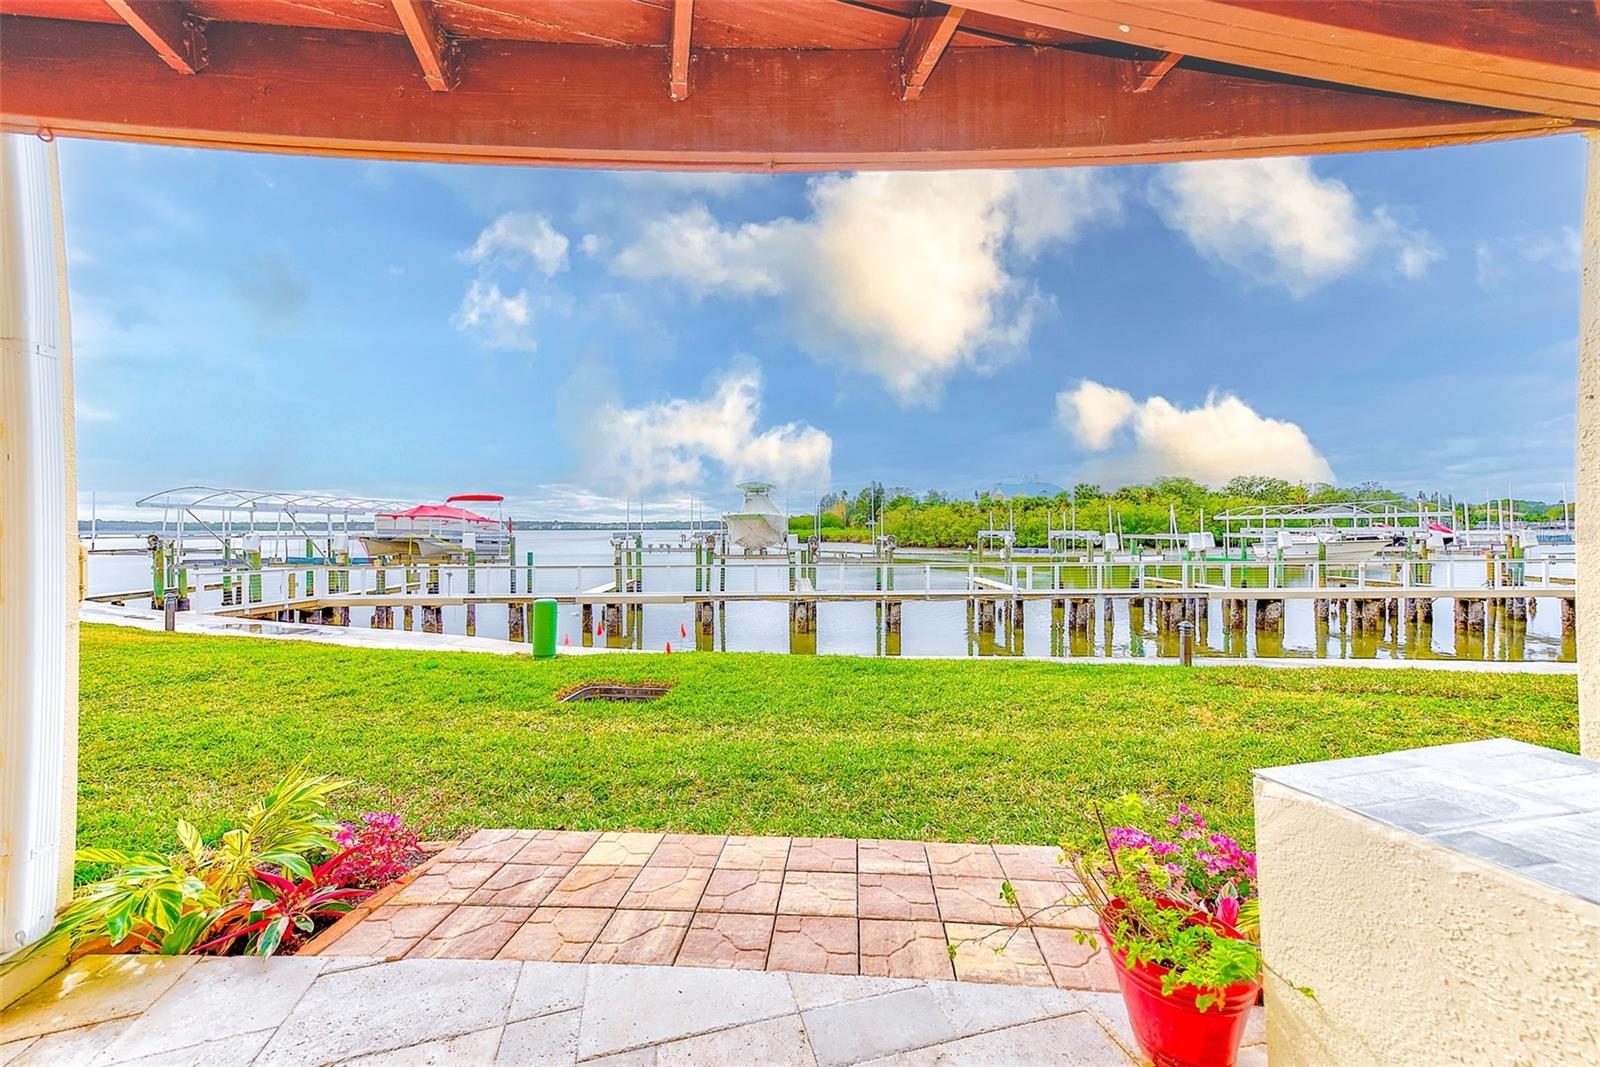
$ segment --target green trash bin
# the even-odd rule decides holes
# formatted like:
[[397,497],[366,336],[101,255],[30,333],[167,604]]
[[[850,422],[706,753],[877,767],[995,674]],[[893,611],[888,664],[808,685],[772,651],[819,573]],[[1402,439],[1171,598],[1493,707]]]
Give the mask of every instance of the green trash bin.
[[532,653],[535,658],[543,659],[554,658],[556,654],[557,602],[553,599],[538,599],[533,602],[531,628]]

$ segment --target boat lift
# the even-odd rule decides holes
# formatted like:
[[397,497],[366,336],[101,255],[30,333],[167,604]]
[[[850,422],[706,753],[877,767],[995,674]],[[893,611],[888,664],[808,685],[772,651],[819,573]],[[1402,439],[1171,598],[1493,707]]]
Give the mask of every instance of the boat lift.
[[[325,563],[348,549],[352,516],[364,521],[377,511],[399,511],[410,505],[393,499],[304,492],[236,489],[192,485],[163,490],[137,500],[134,506],[163,512],[159,541],[172,546],[174,565],[205,565],[233,559],[238,538],[261,540],[270,535],[285,547],[288,538],[303,537],[309,550],[305,556],[290,556],[286,551],[272,563]],[[220,557],[195,556],[195,547],[185,543],[194,532],[191,523],[206,535],[201,542],[215,541]],[[347,562],[365,562],[364,558],[350,558]]]

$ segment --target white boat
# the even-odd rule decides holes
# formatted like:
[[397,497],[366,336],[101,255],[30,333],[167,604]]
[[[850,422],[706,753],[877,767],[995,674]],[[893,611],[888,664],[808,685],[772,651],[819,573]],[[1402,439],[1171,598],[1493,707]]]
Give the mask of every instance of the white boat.
[[1350,564],[1363,563],[1375,557],[1384,549],[1392,546],[1396,540],[1392,534],[1369,528],[1309,528],[1305,529],[1279,529],[1271,532],[1253,546],[1253,553],[1258,559],[1300,562],[1323,560],[1330,563]]
[[761,551],[786,542],[788,535],[787,515],[769,497],[775,486],[768,483],[746,482],[737,486],[744,494],[739,510],[723,515],[731,541],[748,551]]
[[448,498],[443,505],[424,504],[399,512],[375,513],[372,534],[360,536],[372,558],[431,559],[464,556],[472,550],[479,559],[504,558],[510,551],[511,523],[472,512],[458,505],[463,502],[503,502],[502,496],[488,494],[463,494]]

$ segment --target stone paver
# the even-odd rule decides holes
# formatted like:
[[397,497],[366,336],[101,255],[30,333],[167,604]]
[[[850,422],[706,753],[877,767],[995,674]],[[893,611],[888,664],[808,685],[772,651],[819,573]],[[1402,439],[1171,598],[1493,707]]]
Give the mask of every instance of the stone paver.
[[[775,971],[864,975],[876,979],[950,980],[1099,991],[1115,989],[1110,960],[1073,940],[1072,930],[1095,927],[1092,910],[1065,905],[1079,890],[1056,845],[928,843],[893,839],[800,838],[555,830],[521,831],[487,830],[451,846],[389,900],[350,918],[322,952],[331,960],[441,957]],[[983,944],[959,946],[953,963],[948,945],[1000,930]],[[1010,907],[1000,896],[1005,880],[1016,890],[1018,907]],[[1022,925],[999,956],[989,947]]]
[[654,867],[646,866],[638,875],[621,901],[621,908],[636,909],[695,910],[713,873],[711,867]]
[[513,858],[513,862],[525,864],[540,864],[571,867],[590,849],[600,836],[599,832],[540,831],[532,841],[522,847]]
[[714,867],[726,844],[726,836],[709,836],[682,834],[666,834],[648,861],[646,866],[691,867]]
[[943,925],[936,921],[879,920],[863,918],[859,924],[861,974],[887,977],[953,979],[954,975]]
[[858,915],[864,919],[940,920],[940,915],[936,901],[933,880],[925,874],[882,874],[864,873],[859,876],[858,893]]
[[250,1047],[246,1059],[255,1056],[274,1027],[280,1024],[317,978],[324,961],[314,958],[269,961],[253,957],[226,957],[199,971],[192,968],[113,1040],[106,1045],[99,1058],[108,1062],[154,1058],[171,1061],[174,1051],[211,1042],[234,1041]]
[[0,1016],[0,1044],[140,1014],[177,983],[196,960],[192,957],[139,956],[90,956],[71,967],[69,976],[51,979],[10,1005]]
[[399,958],[409,952],[435,927],[452,913],[456,906],[451,904],[409,905],[392,902],[378,908],[322,951],[325,956],[345,956]]
[[495,957],[501,959],[577,962],[581,960],[612,915],[610,909],[542,906],[534,911],[531,917],[515,931]]
[[768,969],[837,974],[859,974],[858,944],[857,940],[858,924],[854,918],[807,915],[777,915],[768,956]]
[[457,862],[490,862],[503,863],[512,860],[527,843],[535,839],[538,831],[526,830],[482,829],[454,847],[452,859]]
[[1002,879],[972,876],[935,875],[933,881],[935,894],[940,914],[945,921],[1003,924],[1015,922],[1021,918],[1021,914],[1005,902],[1001,896]]
[[673,963],[693,916],[691,911],[617,910],[596,939],[584,958],[589,963],[619,963],[649,965],[669,965]]
[[851,917],[857,915],[856,876],[852,873],[824,872],[805,870],[790,870],[785,873],[778,909],[779,914],[840,916]]
[[1042,926],[1093,929],[1099,924],[1092,907],[1074,904],[1078,891],[1076,885],[1064,885],[1058,882],[1027,880],[1016,880],[1011,883],[1017,899],[1018,906],[1033,926]]
[[1097,948],[1077,940],[1072,930],[1035,927],[1032,932],[1049,969],[1053,981],[1058,987],[1115,992],[1118,988],[1113,964],[1104,946]]
[[534,909],[529,907],[482,906],[463,905],[438,924],[408,953],[408,957],[427,957],[469,959],[492,959],[513,935],[531,916]]
[[[187,959],[183,968],[131,969],[101,959],[79,961],[29,998],[35,1005],[70,1003],[83,990],[89,1017],[113,1004],[133,1014],[0,1041],[7,1065],[84,1064],[90,1067],[257,1064],[267,1067],[408,1067],[421,1064],[598,1065],[769,1064],[814,1067],[1053,1063],[1079,1067],[1132,1067],[1138,1059],[1119,994],[935,980],[630,965],[434,959],[391,961],[343,958]],[[1266,1067],[1262,1013],[1256,1009],[1247,1026],[1239,1067]],[[782,924],[849,924],[832,916],[755,916],[729,913],[701,918]],[[895,920],[863,920],[863,928],[936,925]],[[148,976],[165,969],[177,980],[156,989]]]
[[971,876],[1003,881],[1005,875],[990,845],[956,844],[930,842],[925,845],[932,874],[936,876]]
[[853,839],[823,838],[793,838],[787,861],[787,869],[791,871],[844,872],[853,873],[857,872],[857,842]]
[[642,868],[642,862],[638,866],[600,865],[585,864],[574,867],[548,894],[543,903],[551,906],[570,907],[615,907],[619,905]]
[[520,964],[508,961],[419,959],[398,961],[320,976],[284,1017],[254,1063],[264,1067],[287,1067],[310,1063],[330,1063],[362,1055],[399,1049],[503,1025],[520,972]]
[[403,888],[391,901],[397,904],[462,904],[491,876],[500,870],[501,864],[494,861],[447,862],[442,860],[433,865],[428,871]]
[[790,845],[790,838],[729,836],[716,863],[717,868],[781,870],[785,868]]
[[861,873],[928,874],[929,870],[926,848],[922,842],[914,841],[875,839],[863,839],[858,844],[858,865]]
[[664,835],[660,834],[628,833],[602,833],[578,863],[612,866],[644,866]]
[[701,911],[775,914],[783,885],[783,872],[778,870],[734,869],[717,869],[713,873],[704,892],[700,906]]
[[775,919],[768,915],[702,912],[695,915],[675,961],[678,965],[743,969],[765,969]]
[[468,896],[465,903],[471,905],[489,905],[523,907],[535,907],[542,903],[551,890],[569,873],[570,867],[564,865],[507,863]]
[[957,978],[967,981],[1001,983],[1015,985],[1049,986],[1053,984],[1051,974],[1034,938],[1034,931],[1026,928],[1013,930],[1000,926],[946,922],[946,935],[956,950],[953,963]]
[[1059,847],[1034,845],[994,845],[993,851],[1007,878],[1011,880],[1075,881],[1069,866],[1062,861],[1063,853]]

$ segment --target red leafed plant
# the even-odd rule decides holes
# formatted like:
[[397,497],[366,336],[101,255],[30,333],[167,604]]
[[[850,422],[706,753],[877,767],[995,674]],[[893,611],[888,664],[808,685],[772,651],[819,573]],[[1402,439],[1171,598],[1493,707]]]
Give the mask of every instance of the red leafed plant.
[[352,856],[349,848],[312,868],[310,877],[298,880],[258,868],[250,871],[250,899],[240,900],[220,916],[211,929],[223,931],[197,947],[194,951],[226,954],[243,937],[245,953],[268,957],[314,933],[317,919],[341,915],[349,911],[355,901],[370,895],[371,890],[347,886],[339,870]]
[[344,850],[334,879],[346,885],[378,888],[395,880],[415,865],[421,857],[416,833],[404,827],[401,815],[390,812],[373,812],[362,815],[360,823],[343,823],[334,833],[335,840]]

